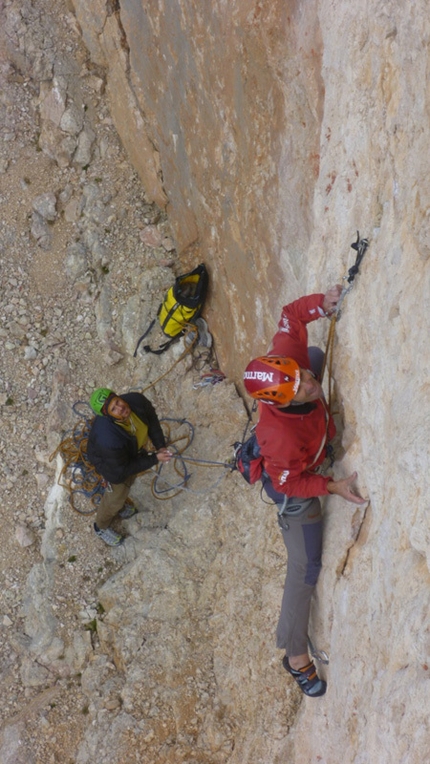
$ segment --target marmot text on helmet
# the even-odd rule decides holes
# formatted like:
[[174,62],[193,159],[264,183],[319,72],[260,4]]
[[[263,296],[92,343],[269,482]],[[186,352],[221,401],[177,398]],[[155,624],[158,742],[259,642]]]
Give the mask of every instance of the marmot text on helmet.
[[292,400],[300,387],[300,367],[294,359],[281,356],[262,356],[251,361],[244,373],[244,381],[247,392],[255,399],[274,405],[287,406]]

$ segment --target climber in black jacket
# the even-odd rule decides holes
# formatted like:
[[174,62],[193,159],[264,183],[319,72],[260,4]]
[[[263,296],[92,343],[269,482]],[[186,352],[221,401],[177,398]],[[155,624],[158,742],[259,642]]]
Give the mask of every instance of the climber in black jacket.
[[[118,515],[125,520],[131,517],[138,511],[127,498],[131,487],[138,473],[148,470],[160,462],[168,462],[172,455],[166,447],[164,435],[154,408],[148,399],[139,393],[129,393],[119,396],[108,388],[99,388],[91,395],[90,405],[96,415],[89,434],[87,446],[87,457],[108,484],[98,507],[94,529],[98,536],[109,545],[115,546],[123,542],[124,537],[109,527],[113,518]],[[150,439],[156,451],[150,453],[145,449]]]

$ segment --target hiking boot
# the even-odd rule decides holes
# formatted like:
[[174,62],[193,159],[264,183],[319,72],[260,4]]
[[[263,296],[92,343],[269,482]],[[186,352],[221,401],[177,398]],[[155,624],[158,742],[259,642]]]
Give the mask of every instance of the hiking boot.
[[291,667],[287,656],[284,656],[282,662],[285,669],[288,672],[293,676],[303,693],[310,697],[318,697],[324,695],[328,684],[323,680],[319,679],[313,661],[300,669],[296,670]]
[[104,529],[100,529],[94,522],[94,531],[107,545],[112,546],[117,546],[123,543],[125,537],[110,528]]
[[123,508],[119,511],[118,516],[122,519],[129,519],[138,513],[138,512],[137,508],[133,505],[131,501],[127,500]]

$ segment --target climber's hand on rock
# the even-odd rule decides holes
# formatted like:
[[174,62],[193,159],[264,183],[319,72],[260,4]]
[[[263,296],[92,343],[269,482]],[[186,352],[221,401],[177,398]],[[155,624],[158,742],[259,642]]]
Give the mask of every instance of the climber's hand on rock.
[[352,485],[357,477],[357,471],[348,477],[341,480],[334,481],[332,480],[327,483],[327,490],[332,494],[336,494],[348,501],[357,504],[362,504],[369,500],[362,497],[352,489]]

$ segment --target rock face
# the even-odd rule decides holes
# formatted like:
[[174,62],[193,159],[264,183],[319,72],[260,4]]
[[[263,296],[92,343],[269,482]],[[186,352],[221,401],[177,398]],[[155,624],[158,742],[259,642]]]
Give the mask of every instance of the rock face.
[[[315,640],[331,653],[328,694],[322,702],[305,701],[290,749],[290,762],[417,762],[429,755],[425,706],[430,645],[427,620],[430,546],[425,507],[427,500],[428,373],[427,319],[429,304],[429,132],[428,51],[430,24],[425,1],[357,4],[351,1],[273,2],[263,8],[259,2],[200,3],[190,0],[171,4],[124,0],[109,17],[99,4],[73,2],[91,54],[108,67],[108,84],[115,123],[135,163],[146,189],[159,201],[165,192],[177,248],[183,252],[195,241],[211,269],[213,290],[208,317],[225,368],[240,384],[240,370],[249,357],[266,347],[281,305],[302,292],[319,291],[345,274],[354,260],[349,246],[357,228],[372,243],[337,330],[335,373],[345,425],[343,434],[344,458],[337,473],[358,469],[363,491],[371,500],[366,510],[356,510],[331,499],[327,511],[326,549],[315,620]],[[241,751],[238,762],[277,761]],[[247,742],[251,751],[260,730],[248,729]],[[263,654],[251,673],[265,673]],[[146,162],[149,142],[153,147],[151,162]]]
[[[56,485],[47,498],[40,559],[34,560],[23,596],[20,631],[11,636],[10,668],[19,659],[19,678],[30,703],[2,729],[0,755],[11,764],[37,760],[18,751],[28,713],[49,705],[78,681],[82,714],[71,713],[62,730],[44,715],[44,761],[60,760],[55,741],[78,763],[207,764],[419,764],[430,759],[428,727],[430,536],[426,514],[429,493],[428,458],[429,171],[428,10],[425,0],[369,2],[222,0],[217,1],[71,0],[92,64],[82,57],[79,75],[93,96],[84,101],[70,81],[74,68],[35,54],[33,69],[41,127],[36,143],[54,167],[52,183],[29,193],[27,225],[35,244],[27,259],[47,263],[40,279],[65,272],[76,293],[74,305],[64,292],[79,342],[72,366],[61,359],[63,310],[46,303],[51,332],[46,341],[42,315],[32,318],[39,331],[37,343],[27,326],[26,305],[16,292],[5,306],[5,349],[32,364],[28,400],[42,399],[45,434],[60,437],[66,397],[86,397],[108,368],[108,384],[141,389],[177,361],[182,345],[160,360],[132,358],[137,326],[146,326],[172,276],[166,253],[180,253],[175,269],[204,260],[210,268],[212,292],[205,312],[227,382],[197,390],[180,367],[149,395],[158,408],[196,423],[195,455],[224,461],[247,420],[235,387],[249,358],[267,348],[281,305],[305,292],[321,291],[347,273],[355,257],[350,245],[358,228],[371,244],[337,327],[333,368],[343,455],[334,466],[337,478],[358,470],[360,490],[370,501],[360,509],[332,497],[325,501],[324,560],[311,622],[312,642],[329,655],[327,696],[318,700],[304,699],[282,670],[274,636],[285,567],[285,554],[272,510],[237,475],[191,482],[191,489],[155,508],[145,476],[135,489],[140,514],[129,522],[127,542],[110,556],[93,538],[91,526],[70,517],[62,490]],[[103,188],[117,153],[102,103],[105,82],[113,120],[147,194],[121,229],[121,210],[133,212],[139,191],[118,175],[114,196]],[[88,575],[82,579],[81,612],[76,623],[74,563],[87,550]],[[31,38],[22,20],[37,11],[29,4],[9,15],[19,46]],[[20,425],[14,398],[6,385],[0,396],[9,433]],[[14,627],[15,580],[9,576],[9,609],[2,618],[3,634]],[[56,267],[57,230],[66,222],[64,268]],[[18,552],[34,554],[23,533],[27,517],[19,517]],[[312,327],[311,340],[325,344],[327,321]],[[72,389],[70,379],[88,369],[100,371]],[[170,228],[160,221],[152,203],[167,208]],[[2,289],[21,289],[21,281],[8,273]],[[12,470],[4,476],[6,495],[19,480]],[[99,367],[90,359],[98,338]],[[3,157],[0,172],[10,172],[9,158]],[[49,387],[42,362],[51,367]],[[13,124],[5,137],[14,144]],[[40,466],[50,464],[41,451]]]
[[[304,262],[314,231],[313,195],[319,174],[324,95],[322,71],[323,45],[317,3],[287,3],[277,0],[263,11],[258,4],[235,0],[227,5],[189,2],[168,5],[124,0],[110,16],[102,4],[74,3],[83,34],[93,56],[108,67],[108,87],[116,126],[149,194],[160,204],[163,191],[169,199],[169,215],[179,253],[197,241],[201,256],[211,265],[213,290],[212,311],[208,314],[216,336],[222,337],[220,356],[238,376],[246,358],[266,344],[277,311],[288,292],[294,293],[306,284]],[[162,175],[155,188],[154,168],[159,165]],[[148,162],[148,139],[151,145],[152,160]],[[345,225],[346,237],[350,236],[351,226]],[[225,337],[225,319],[230,330]],[[286,280],[288,289],[278,288]]]

